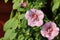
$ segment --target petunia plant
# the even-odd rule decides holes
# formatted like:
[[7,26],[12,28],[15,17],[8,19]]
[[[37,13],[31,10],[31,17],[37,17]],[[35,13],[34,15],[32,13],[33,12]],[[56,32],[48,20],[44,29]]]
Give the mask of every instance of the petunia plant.
[[[48,13],[50,15],[51,19],[48,18],[48,15],[46,14],[48,11],[44,11],[45,9],[44,8],[46,8],[47,0],[12,0],[13,6],[12,6],[12,9],[9,20],[5,23],[5,25],[4,25],[4,31],[5,31],[4,37],[2,37],[0,40],[59,40],[60,39],[60,34],[59,34],[60,33],[60,18],[59,17],[60,17],[60,12],[59,11],[60,11],[59,7],[60,8],[60,0],[52,0],[50,4],[53,4],[49,6],[51,7],[51,11],[53,12],[51,13],[53,16],[50,15],[50,14]],[[9,0],[4,0],[6,4]],[[43,8],[44,10],[42,10]],[[55,2],[57,2],[55,3]],[[52,18],[53,18],[53,19]],[[52,20],[51,19],[52,19]]]

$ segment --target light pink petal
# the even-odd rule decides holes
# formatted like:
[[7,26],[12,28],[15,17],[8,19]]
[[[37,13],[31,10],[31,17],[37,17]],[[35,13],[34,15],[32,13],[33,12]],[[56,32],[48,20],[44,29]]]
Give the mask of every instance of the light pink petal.
[[35,25],[37,26],[41,26],[43,24],[43,20],[38,20],[40,21],[36,21]]
[[52,27],[56,27],[56,24],[53,22],[51,22]]
[[56,27],[52,29],[59,31],[59,28],[58,27]]
[[47,37],[48,39],[52,40],[53,38],[54,37],[51,36]]
[[45,29],[41,30],[41,33],[43,37],[45,37],[49,38],[49,36],[45,30],[43,30]]
[[46,34],[44,30],[41,30],[41,33],[43,37],[47,37],[46,36],[45,34]]
[[37,10],[36,13],[38,15],[39,19],[43,19],[44,18],[44,14],[41,10]]
[[33,9],[30,10],[35,13],[36,11],[37,10],[33,8]]
[[59,33],[59,29],[54,22],[50,23],[52,24],[53,32],[51,33],[51,37],[53,40],[55,36],[56,37]]
[[52,40],[53,39],[52,34],[50,37],[47,33],[46,36],[47,39],[48,37],[48,40]]
[[46,29],[51,26],[53,28],[57,27],[56,26],[56,24],[55,23],[50,21],[50,22],[45,23],[43,26],[44,29]]
[[59,28],[57,27],[55,28],[54,29],[51,35],[53,35],[51,37],[52,39],[58,35],[59,33]]
[[55,31],[54,33],[54,31],[50,34],[52,35],[48,38],[53,39],[58,35],[58,31]]
[[28,10],[25,15],[25,18],[28,19],[29,19],[30,16],[28,15],[30,15]]
[[43,25],[43,29],[45,29],[45,30],[50,26],[50,22],[48,22]]
[[47,39],[50,40],[54,40],[52,39]]
[[34,27],[35,25],[34,21],[33,23],[31,19],[28,20],[28,25]]

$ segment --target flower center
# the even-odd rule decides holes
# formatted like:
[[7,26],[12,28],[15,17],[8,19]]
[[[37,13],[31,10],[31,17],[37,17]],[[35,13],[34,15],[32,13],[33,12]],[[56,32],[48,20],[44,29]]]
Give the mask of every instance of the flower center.
[[35,21],[36,20],[37,22],[38,18],[38,15],[34,13],[33,12],[32,17],[34,20]]
[[52,27],[48,27],[46,30],[46,32],[47,32],[50,37],[53,30],[53,28]]

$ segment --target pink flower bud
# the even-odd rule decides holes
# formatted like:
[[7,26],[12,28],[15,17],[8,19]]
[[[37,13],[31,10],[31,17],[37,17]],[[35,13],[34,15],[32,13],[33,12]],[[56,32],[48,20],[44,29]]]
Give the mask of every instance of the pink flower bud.
[[20,6],[26,8],[27,6],[27,2],[24,2],[24,1],[20,3]]

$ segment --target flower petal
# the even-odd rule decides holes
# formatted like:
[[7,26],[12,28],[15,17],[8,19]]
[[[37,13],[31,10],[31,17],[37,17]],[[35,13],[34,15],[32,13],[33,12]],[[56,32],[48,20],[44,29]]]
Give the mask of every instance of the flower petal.
[[44,14],[41,10],[37,10],[36,13],[38,15],[39,19],[43,19],[44,18]]
[[25,15],[25,18],[28,19],[29,19],[30,15],[29,17],[29,11],[27,11]]
[[55,28],[54,29],[54,30],[51,35],[52,39],[58,35],[59,33],[59,28],[57,27]]
[[45,30],[50,26],[50,22],[45,23],[43,26],[44,31]]
[[36,8],[35,10],[34,8],[30,10],[33,14],[34,13],[36,12]]
[[43,23],[43,21],[41,20],[37,21],[36,21],[35,25],[37,26],[41,26]]
[[28,25],[34,27],[35,25],[35,24],[30,18],[28,21]]
[[45,30],[41,30],[41,33],[43,37],[46,37],[45,32]]
[[54,22],[51,22],[51,25],[53,28],[57,26],[56,25]]

